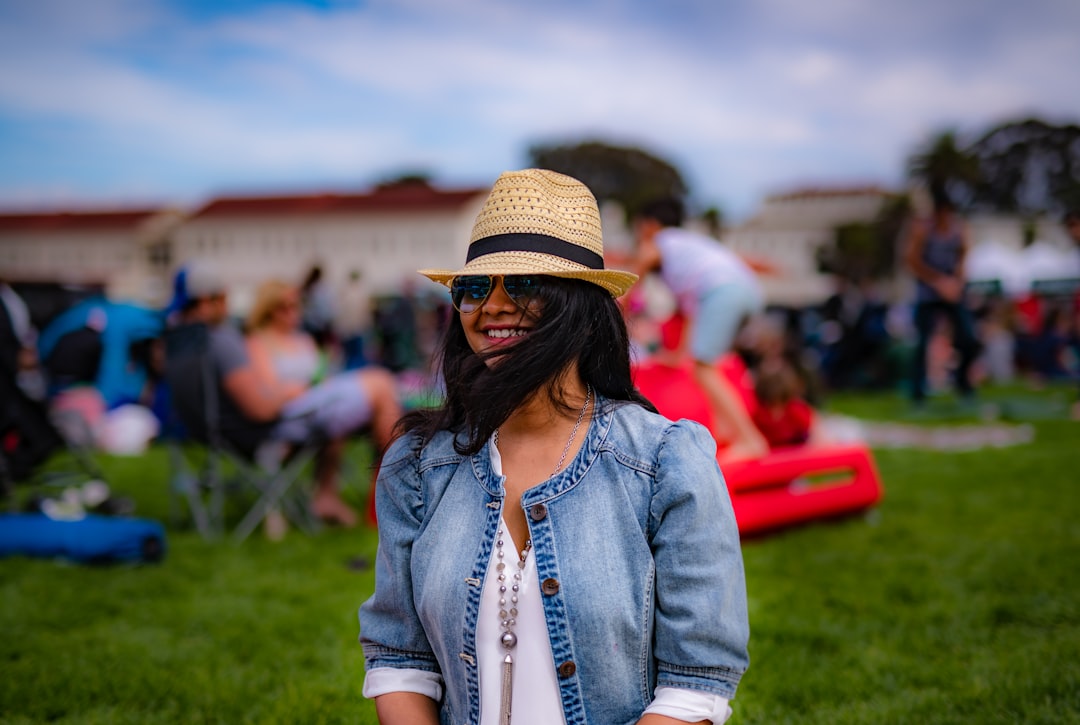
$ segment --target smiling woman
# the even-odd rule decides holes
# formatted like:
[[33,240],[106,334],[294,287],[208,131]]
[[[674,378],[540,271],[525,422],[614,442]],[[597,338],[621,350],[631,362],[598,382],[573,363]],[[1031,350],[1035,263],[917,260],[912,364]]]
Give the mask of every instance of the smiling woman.
[[516,341],[528,334],[539,319],[542,307],[539,296],[543,283],[543,276],[506,275],[502,276],[473,275],[455,277],[451,285],[451,296],[455,307],[461,314],[461,324],[473,352],[481,355],[487,350]]
[[501,175],[477,218],[463,269],[421,271],[449,288],[459,321],[449,326],[440,354],[446,397],[441,408],[413,411],[399,423],[400,436],[385,456],[376,488],[380,540],[375,593],[359,610],[367,673],[363,694],[374,699],[381,723],[628,723],[723,722],[748,659],[746,594],[737,530],[710,434],[696,423],[663,419],[632,385],[627,328],[616,300],[637,280],[631,273],[605,269],[600,219],[595,199],[584,183],[551,171],[532,169]]

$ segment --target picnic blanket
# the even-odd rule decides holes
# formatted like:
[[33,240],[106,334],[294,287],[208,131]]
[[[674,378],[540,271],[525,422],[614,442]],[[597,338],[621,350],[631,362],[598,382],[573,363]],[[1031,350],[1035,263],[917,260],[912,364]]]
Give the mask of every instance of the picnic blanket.
[[967,451],[985,448],[999,448],[1031,443],[1035,436],[1034,427],[1028,424],[1012,424],[996,423],[928,426],[886,421],[871,421],[830,414],[821,414],[820,424],[823,435],[829,439],[846,442],[860,441],[874,448],[916,448],[946,451]]

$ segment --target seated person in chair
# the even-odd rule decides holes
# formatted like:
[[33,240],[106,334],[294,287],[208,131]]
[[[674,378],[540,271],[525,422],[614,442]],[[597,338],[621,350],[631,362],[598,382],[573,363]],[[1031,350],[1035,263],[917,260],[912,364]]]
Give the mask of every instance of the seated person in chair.
[[[317,464],[317,486],[312,505],[313,513],[327,521],[351,527],[357,523],[357,514],[342,500],[337,486],[345,438],[356,430],[370,425],[377,450],[381,453],[390,440],[391,431],[401,412],[392,378],[384,371],[369,369],[330,378],[318,384],[273,373],[265,344],[252,341],[251,346],[236,327],[228,322],[227,292],[221,278],[210,267],[196,263],[187,268],[179,307],[181,324],[202,323],[209,327],[209,350],[220,384],[219,427],[224,438],[237,447],[251,451],[267,439],[299,444],[318,434],[325,438]],[[269,316],[279,315],[285,308],[277,303]],[[184,395],[184,391],[174,391],[174,395]]]
[[326,358],[312,335],[301,327],[301,301],[299,289],[282,280],[272,279],[263,283],[257,288],[254,303],[246,320],[247,344],[253,362],[263,375],[273,383],[296,384],[306,388],[321,382],[326,376]]

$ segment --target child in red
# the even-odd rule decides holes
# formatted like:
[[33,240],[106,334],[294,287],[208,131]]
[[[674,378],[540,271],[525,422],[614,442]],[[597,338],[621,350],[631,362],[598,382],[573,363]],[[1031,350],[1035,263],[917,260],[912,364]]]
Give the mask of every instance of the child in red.
[[755,393],[759,404],[753,414],[753,420],[772,448],[804,444],[810,439],[814,413],[810,405],[800,397],[801,385],[797,375],[790,365],[779,359],[770,359],[761,364],[756,374]]

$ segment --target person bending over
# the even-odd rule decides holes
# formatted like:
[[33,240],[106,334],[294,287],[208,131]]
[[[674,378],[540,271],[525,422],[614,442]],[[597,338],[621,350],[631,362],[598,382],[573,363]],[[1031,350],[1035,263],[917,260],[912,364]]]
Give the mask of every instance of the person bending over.
[[747,319],[764,309],[764,296],[755,273],[739,256],[716,240],[681,228],[684,214],[682,203],[676,198],[656,200],[644,206],[636,216],[635,233],[637,244],[635,271],[640,275],[657,272],[676,297],[681,311],[691,321],[687,338],[695,380],[707,397],[719,437],[731,442],[723,454],[725,461],[759,457],[768,453],[768,443],[758,430],[735,388],[717,369],[718,358],[732,350],[738,330]]

